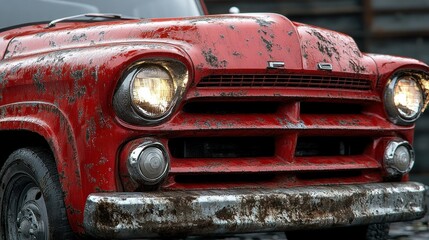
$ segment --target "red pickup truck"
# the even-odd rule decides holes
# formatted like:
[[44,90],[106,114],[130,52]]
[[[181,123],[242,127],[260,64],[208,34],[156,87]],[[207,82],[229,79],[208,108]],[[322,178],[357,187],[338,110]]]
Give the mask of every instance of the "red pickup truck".
[[325,234],[332,238],[378,239],[387,237],[388,222],[413,220],[425,215],[425,185],[407,180],[414,162],[413,142],[414,124],[429,102],[429,67],[420,61],[398,57],[362,53],[348,35],[291,21],[284,16],[273,14],[208,15],[203,2],[192,0],[48,0],[1,0],[0,13],[0,239],[69,239],[88,236],[106,239],[156,237],[270,231],[286,231],[288,238]]

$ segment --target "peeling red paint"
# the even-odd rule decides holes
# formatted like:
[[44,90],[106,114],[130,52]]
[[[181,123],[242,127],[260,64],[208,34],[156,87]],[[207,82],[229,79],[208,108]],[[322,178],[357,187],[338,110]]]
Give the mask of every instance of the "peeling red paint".
[[[328,184],[337,183],[337,178],[306,179],[297,177],[297,172],[332,171],[351,169],[363,170],[361,175],[342,178],[342,183],[382,182],[380,153],[384,150],[385,142],[399,136],[412,143],[413,126],[397,126],[387,120],[383,105],[382,89],[391,73],[399,69],[412,69],[428,71],[427,65],[414,60],[361,53],[350,37],[331,31],[292,22],[283,16],[272,14],[249,14],[233,16],[228,15],[174,19],[127,20],[89,23],[77,22],[58,23],[56,27],[47,29],[44,24],[14,29],[0,33],[0,130],[22,129],[38,133],[47,140],[55,155],[70,222],[75,232],[84,233],[82,225],[85,200],[90,193],[147,190],[132,181],[127,171],[126,162],[130,149],[144,142],[147,136],[155,137],[168,148],[170,139],[193,137],[236,137],[269,136],[275,139],[275,151],[272,156],[258,158],[218,159],[171,159],[171,174],[159,189],[193,189],[263,187],[269,188]],[[191,82],[176,111],[161,124],[152,126],[128,124],[117,117],[112,106],[113,95],[124,73],[133,65],[146,59],[158,59],[169,58],[182,62],[188,69]],[[267,76],[287,74],[320,76],[329,74],[316,68],[320,62],[332,64],[334,70],[328,75],[364,80],[370,83],[369,90],[361,91],[337,88],[272,87],[263,85],[278,78],[253,83],[255,87],[243,86],[237,87],[227,86],[207,88],[198,86],[200,79],[210,75],[240,75],[250,77],[256,74]],[[312,157],[295,157],[294,152],[299,136],[365,136],[373,140],[361,156],[322,157],[316,162]],[[198,113],[186,110],[186,103],[270,102],[279,105],[271,112],[250,113],[237,111],[226,114],[216,112]],[[275,177],[264,182],[216,183],[181,182],[176,180],[177,176],[189,174],[250,173],[274,173]],[[363,106],[359,113],[323,114],[301,112],[300,103],[323,102],[344,104],[353,103]],[[231,220],[231,209],[223,208],[215,214],[221,220]],[[117,220],[105,218],[101,207],[97,216],[102,223],[115,224]],[[268,61],[284,62],[284,68],[269,69]],[[261,214],[260,221],[265,220],[268,214]],[[108,210],[113,208],[108,205],[101,205]],[[186,204],[174,203],[184,208]]]

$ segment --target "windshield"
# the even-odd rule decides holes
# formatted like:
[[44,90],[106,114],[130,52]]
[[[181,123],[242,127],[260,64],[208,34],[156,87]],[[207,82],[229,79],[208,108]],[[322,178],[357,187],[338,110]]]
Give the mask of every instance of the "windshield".
[[60,18],[87,13],[111,13],[120,14],[125,17],[146,18],[184,17],[189,16],[198,16],[203,14],[198,0],[0,0],[0,28],[32,22],[50,21]]

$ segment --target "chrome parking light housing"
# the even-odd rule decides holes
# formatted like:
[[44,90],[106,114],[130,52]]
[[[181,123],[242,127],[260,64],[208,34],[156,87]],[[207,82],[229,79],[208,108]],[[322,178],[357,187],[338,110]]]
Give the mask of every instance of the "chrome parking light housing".
[[167,176],[170,166],[170,162],[169,157],[164,147],[161,143],[154,141],[149,141],[140,145],[133,149],[129,155],[128,159],[127,164],[128,171],[132,179],[136,182],[143,185],[153,185],[157,184],[163,180]]
[[413,166],[415,158],[414,151],[411,145],[406,141],[401,141],[396,140],[389,142],[387,146],[385,151],[383,165],[384,163],[384,168],[386,172],[387,176],[394,176],[403,175],[409,173]]

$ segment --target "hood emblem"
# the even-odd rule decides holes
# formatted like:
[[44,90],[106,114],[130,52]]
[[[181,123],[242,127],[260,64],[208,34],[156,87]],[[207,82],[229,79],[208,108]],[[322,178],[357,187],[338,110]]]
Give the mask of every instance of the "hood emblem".
[[281,69],[285,67],[285,63],[280,61],[268,61],[268,67],[266,68],[271,69]]
[[328,63],[318,63],[317,68],[319,69],[317,70],[332,71],[333,69],[332,64]]

